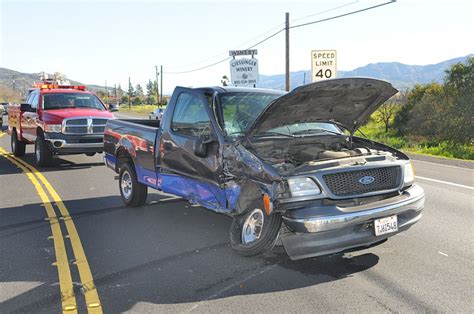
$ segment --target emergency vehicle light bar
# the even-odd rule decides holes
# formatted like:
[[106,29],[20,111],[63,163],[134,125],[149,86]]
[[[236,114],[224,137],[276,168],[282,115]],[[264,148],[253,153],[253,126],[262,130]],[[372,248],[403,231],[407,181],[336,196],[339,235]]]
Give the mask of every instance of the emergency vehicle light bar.
[[34,87],[42,89],[71,89],[84,91],[86,88],[86,87],[82,85],[76,86],[70,85],[66,85],[48,84],[34,84]]

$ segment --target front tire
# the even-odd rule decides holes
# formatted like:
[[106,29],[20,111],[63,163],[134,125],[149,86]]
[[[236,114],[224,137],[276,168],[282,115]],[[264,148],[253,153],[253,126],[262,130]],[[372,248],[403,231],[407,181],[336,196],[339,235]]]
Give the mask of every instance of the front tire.
[[275,245],[277,241],[279,231],[281,226],[282,220],[280,213],[273,213],[268,216],[263,209],[256,208],[243,214],[244,215],[234,216],[230,232],[230,244],[236,253],[242,256],[250,257],[270,251]]
[[16,131],[16,129],[15,128],[12,132],[11,137],[11,149],[14,156],[20,157],[24,155],[25,153],[26,147],[26,143],[22,142],[23,141],[18,140],[18,135]]
[[138,182],[134,167],[129,163],[127,163],[120,168],[119,181],[119,187],[122,199],[124,203],[128,206],[132,207],[136,207],[144,205],[146,201],[148,191],[147,186],[139,182]]
[[38,135],[35,142],[35,158],[37,166],[42,167],[47,167],[51,165],[53,159],[53,155],[51,151],[47,145],[42,135]]

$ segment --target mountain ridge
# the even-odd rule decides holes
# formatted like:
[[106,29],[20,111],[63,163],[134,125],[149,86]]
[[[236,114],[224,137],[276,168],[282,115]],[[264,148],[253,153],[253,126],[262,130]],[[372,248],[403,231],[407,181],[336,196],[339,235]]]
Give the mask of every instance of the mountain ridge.
[[[368,77],[380,79],[388,81],[395,87],[400,90],[404,90],[410,88],[416,84],[424,84],[434,82],[442,83],[446,70],[453,64],[460,62],[465,62],[468,58],[474,57],[474,53],[469,55],[450,59],[433,64],[423,65],[410,65],[399,62],[382,62],[370,63],[364,66],[356,68],[350,71],[338,71],[337,78],[352,77]],[[33,82],[39,82],[40,73],[25,73],[1,67],[0,68],[0,84],[19,91],[23,93],[33,86]],[[274,75],[260,75],[257,87],[284,90],[285,78],[285,74],[278,74]],[[302,71],[291,72],[290,77],[291,87],[295,88],[311,81],[311,71],[307,70],[300,70]],[[70,79],[68,80],[75,85],[86,85],[88,89],[96,92],[100,90],[104,91],[106,87],[93,84],[86,84]],[[113,90],[113,87],[108,87],[109,92]]]
[[[385,80],[391,82],[397,89],[402,90],[410,88],[417,84],[425,84],[433,82],[441,83],[445,75],[445,71],[452,65],[459,62],[465,62],[469,57],[474,57],[474,53],[469,55],[450,59],[433,64],[423,65],[410,65],[399,62],[384,62],[370,63],[364,66],[356,68],[350,71],[338,71],[337,78],[352,77],[367,77]],[[283,90],[285,79],[284,74],[278,74],[274,75],[260,75],[257,87]],[[291,72],[290,77],[291,87],[294,88],[303,85],[304,78],[306,84],[310,82],[311,78],[311,70],[300,70],[302,71]]]

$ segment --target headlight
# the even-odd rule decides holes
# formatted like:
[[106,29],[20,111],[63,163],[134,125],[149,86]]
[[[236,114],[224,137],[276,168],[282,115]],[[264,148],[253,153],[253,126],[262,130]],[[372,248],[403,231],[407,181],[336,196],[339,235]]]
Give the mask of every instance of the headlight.
[[404,184],[407,185],[412,184],[414,181],[414,171],[411,162],[404,164]]
[[291,178],[293,179],[288,179],[288,183],[290,190],[292,197],[308,196],[321,194],[321,191],[317,184],[311,179],[309,178]]
[[49,125],[45,125],[45,130],[46,132],[50,132],[61,133],[62,129],[62,125],[60,124],[47,124]]

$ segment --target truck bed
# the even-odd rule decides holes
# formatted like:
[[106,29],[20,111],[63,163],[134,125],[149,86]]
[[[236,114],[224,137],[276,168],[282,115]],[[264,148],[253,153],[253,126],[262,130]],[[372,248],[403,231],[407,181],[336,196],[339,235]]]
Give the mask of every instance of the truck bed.
[[104,149],[107,166],[117,171],[118,153],[118,149],[125,149],[127,154],[132,158],[134,167],[135,167],[140,181],[146,184],[150,184],[149,178],[153,183],[156,181],[155,164],[155,142],[159,132],[160,120],[130,119],[115,119],[107,121],[104,137]]

